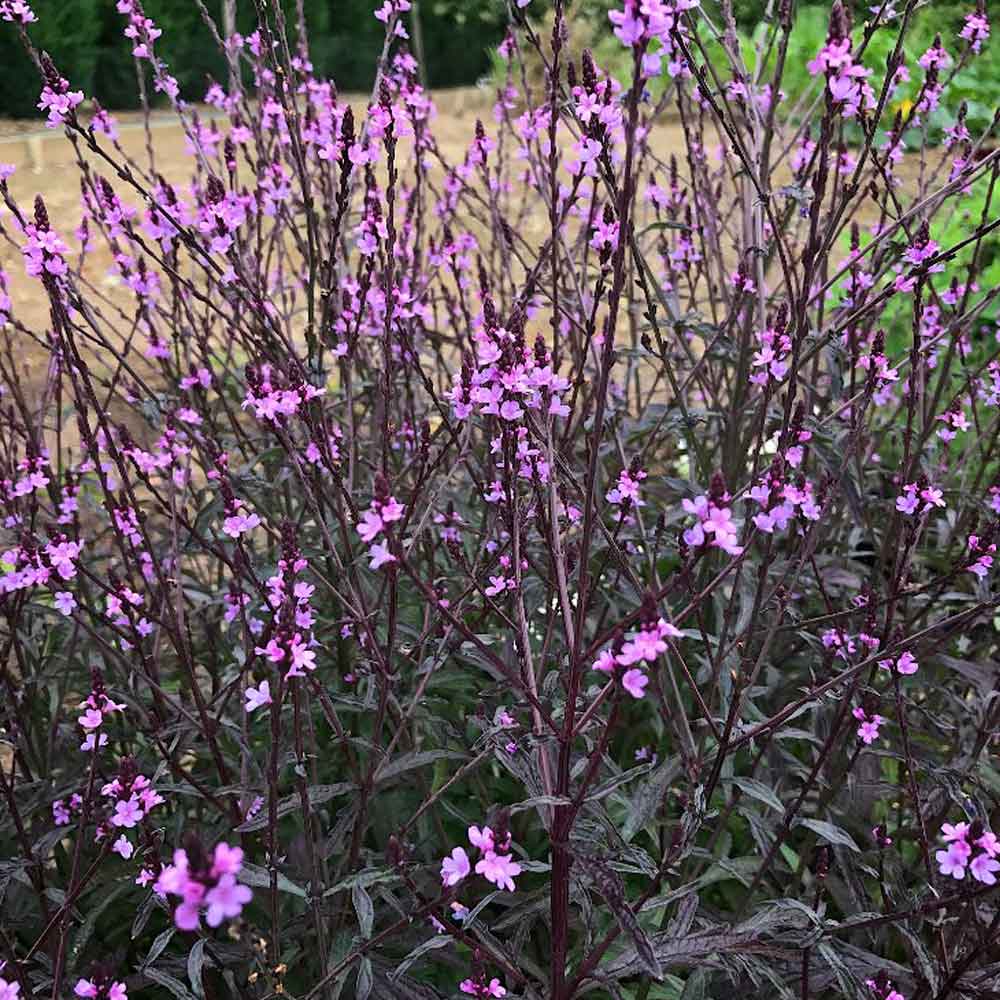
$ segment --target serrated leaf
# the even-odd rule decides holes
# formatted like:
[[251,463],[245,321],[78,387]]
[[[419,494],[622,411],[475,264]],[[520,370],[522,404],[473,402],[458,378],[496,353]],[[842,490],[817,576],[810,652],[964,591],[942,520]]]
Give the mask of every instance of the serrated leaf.
[[618,788],[648,773],[653,769],[653,765],[646,763],[612,776],[599,784],[586,797],[586,802],[598,801],[605,797]]
[[395,881],[398,877],[391,869],[367,869],[345,878],[324,892],[324,898],[331,896],[357,885],[367,887],[385,882]]
[[705,993],[707,978],[707,973],[702,969],[694,970],[685,983],[684,988],[680,996],[679,1000],[705,1000]]

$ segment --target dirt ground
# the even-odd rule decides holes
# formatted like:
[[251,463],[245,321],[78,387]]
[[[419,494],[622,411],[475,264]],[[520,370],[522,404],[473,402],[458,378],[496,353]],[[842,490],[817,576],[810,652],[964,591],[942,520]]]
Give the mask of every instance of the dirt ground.
[[[24,213],[30,216],[35,195],[42,194],[55,229],[73,245],[72,234],[80,221],[80,177],[74,148],[60,129],[48,130],[41,121],[19,122],[0,120],[0,163],[14,164],[16,171],[8,183],[11,196]],[[481,117],[492,133],[492,90],[465,88],[433,94],[438,112],[432,127],[442,153],[451,162],[460,161],[473,136],[476,119]],[[0,266],[7,272],[16,318],[42,335],[49,321],[47,302],[36,280],[26,276],[19,249],[8,239],[0,240]],[[178,187],[187,187],[193,163],[186,151],[184,135],[172,112],[158,112],[152,118],[150,136],[157,171]],[[146,133],[140,113],[119,114],[122,148],[140,164],[146,165]],[[91,282],[113,301],[119,278],[109,274],[112,254],[100,239],[85,272]],[[651,138],[652,151],[664,163],[673,152],[683,164],[683,134],[679,124],[669,121],[656,125]],[[39,385],[47,365],[46,351],[26,342],[17,346],[28,385]],[[530,242],[543,242],[548,223],[543,213],[535,213],[519,231]],[[915,161],[902,165],[905,187],[916,186],[918,167]],[[125,201],[138,207],[138,198],[119,181],[114,184]],[[9,231],[10,209],[0,204],[0,225]],[[97,171],[111,177],[108,166],[90,158]],[[363,109],[365,98],[358,98],[356,104]],[[17,232],[11,229],[8,235],[17,238]]]
[[[73,246],[72,233],[80,223],[80,177],[74,148],[61,129],[46,129],[43,121],[0,120],[0,164],[11,164],[17,169],[9,181],[10,194],[23,213],[30,217],[35,196],[42,195],[55,229]],[[490,94],[473,87],[434,95],[439,114],[433,126],[441,149],[449,159],[460,159],[471,140],[477,116],[487,121],[491,113]],[[36,280],[26,275],[19,249],[8,238],[0,241],[0,265],[7,275],[16,317],[32,329],[43,333],[48,322],[48,305]],[[192,160],[186,151],[184,134],[173,112],[157,112],[152,116],[150,135],[157,171],[175,186],[186,188],[192,174]],[[145,150],[147,138],[141,113],[135,112],[116,114],[120,129],[120,146],[141,165],[148,163]],[[101,239],[88,257],[87,277],[111,296],[119,280],[107,273],[112,261],[110,252]],[[26,344],[22,352],[29,382],[36,385],[46,366],[45,352]],[[0,203],[0,223],[13,239],[19,239],[17,231],[10,228],[11,211]],[[138,207],[138,198],[119,181],[114,182],[124,201]],[[90,156],[85,157],[98,172],[113,179],[109,166]],[[211,117],[212,108],[198,110],[204,118]],[[351,99],[362,109],[366,98]]]

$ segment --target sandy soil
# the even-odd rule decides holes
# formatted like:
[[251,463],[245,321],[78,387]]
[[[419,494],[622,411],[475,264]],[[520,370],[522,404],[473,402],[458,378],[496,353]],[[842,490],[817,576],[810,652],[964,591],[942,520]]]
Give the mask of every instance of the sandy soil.
[[[68,238],[80,221],[80,182],[75,149],[60,130],[46,130],[43,122],[0,122],[0,163],[11,163],[18,169],[8,183],[12,198],[28,216],[36,194],[43,196],[55,229]],[[433,127],[442,153],[453,162],[461,159],[472,137],[477,117],[492,126],[492,93],[485,89],[467,88],[434,94],[439,113]],[[35,279],[26,277],[19,250],[8,239],[0,241],[0,265],[7,273],[16,316],[29,327],[43,335],[49,320],[47,303]],[[163,112],[153,116],[150,133],[156,168],[174,185],[187,187],[193,165],[186,151],[184,133],[171,113]],[[126,153],[145,166],[147,134],[138,112],[118,115],[121,125],[121,146]],[[110,250],[100,241],[91,256],[86,275],[113,303],[118,279],[107,274],[111,261]],[[674,152],[683,163],[683,135],[679,124],[667,121],[654,129],[651,146],[662,163]],[[46,366],[45,350],[26,343],[17,345],[29,385],[39,385]],[[542,244],[548,224],[543,213],[533,213],[519,232],[531,244]],[[914,187],[918,168],[916,162],[904,164],[902,173]],[[115,186],[129,204],[138,204],[138,198],[117,181]],[[0,204],[0,224],[9,227],[10,211]],[[92,167],[110,177],[108,165],[90,158]],[[365,97],[356,102],[363,108]]]

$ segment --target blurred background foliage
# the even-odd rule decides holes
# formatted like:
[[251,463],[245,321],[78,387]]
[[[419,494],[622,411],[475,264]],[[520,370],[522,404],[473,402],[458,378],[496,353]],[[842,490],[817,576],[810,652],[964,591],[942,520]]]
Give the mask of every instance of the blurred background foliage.
[[[124,22],[113,0],[33,0],[40,21],[30,27],[33,40],[52,55],[61,71],[75,86],[113,110],[137,106],[135,65],[121,32]],[[417,0],[429,84],[436,88],[473,84],[496,68],[492,57],[506,24],[506,0]],[[321,75],[334,78],[343,91],[363,91],[371,87],[373,67],[382,44],[382,25],[373,15],[377,0],[305,0],[314,64]],[[224,65],[193,0],[144,0],[145,10],[164,32],[156,47],[180,82],[184,98],[196,100],[203,96],[208,78],[225,79]],[[986,128],[1000,102],[1000,27],[998,23],[983,54],[960,72],[949,90],[951,103],[937,113],[941,120],[952,118],[961,99],[968,100],[972,130]],[[10,25],[0,32],[0,114],[17,117],[37,115],[37,76]],[[791,101],[807,93],[812,83],[805,64],[824,43],[830,4],[799,4],[783,88]],[[601,63],[624,77],[629,60],[608,29],[607,13],[619,0],[573,0],[569,5],[576,46],[593,46]],[[974,0],[924,4],[917,13],[906,48],[909,65],[915,70],[917,60],[939,31],[952,52],[959,51],[955,41],[964,15],[974,8]],[[756,42],[768,29],[769,0],[733,0],[745,60],[752,68]],[[878,32],[867,53],[866,64],[881,70],[894,38],[892,30]],[[252,0],[238,0],[239,30],[251,31],[254,20]],[[552,0],[533,0],[528,13],[544,19]],[[869,6],[864,0],[853,4],[859,32]],[[709,15],[719,24],[718,0],[703,0]],[[221,0],[205,0],[209,10],[219,22]],[[290,23],[294,23],[294,0],[284,0]],[[911,89],[916,93],[921,74],[915,71]]]

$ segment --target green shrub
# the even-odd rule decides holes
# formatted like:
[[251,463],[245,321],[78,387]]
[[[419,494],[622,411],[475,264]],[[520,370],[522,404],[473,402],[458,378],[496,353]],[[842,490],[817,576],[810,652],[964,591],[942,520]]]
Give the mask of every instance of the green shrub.
[[[122,32],[125,23],[112,0],[34,0],[38,21],[28,29],[35,44],[50,54],[62,73],[73,85],[112,109],[135,108],[138,102],[134,61]],[[506,10],[494,0],[426,0],[420,7],[423,40],[430,84],[441,87],[472,83],[489,68],[489,54],[503,36]],[[318,74],[335,79],[342,91],[368,90],[373,83],[373,69],[383,45],[384,26],[373,16],[373,0],[306,0],[305,7],[311,42],[311,56]],[[223,78],[226,65],[192,0],[144,0],[145,11],[163,31],[156,48],[178,80],[183,98],[197,101],[204,95],[208,77]],[[37,116],[38,76],[12,27],[5,24],[0,32],[0,111],[15,117]],[[238,6],[238,29],[250,33],[255,23],[253,4],[246,0]],[[295,0],[283,0],[290,31],[294,31]],[[220,24],[221,0],[207,0],[206,6]]]

